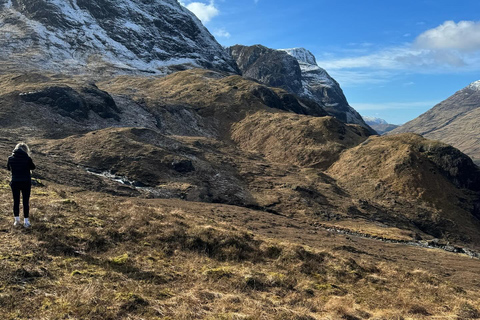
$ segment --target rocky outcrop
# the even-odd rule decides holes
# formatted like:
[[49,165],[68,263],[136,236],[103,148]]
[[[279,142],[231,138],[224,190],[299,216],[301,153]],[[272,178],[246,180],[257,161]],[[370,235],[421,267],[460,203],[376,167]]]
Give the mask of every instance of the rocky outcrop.
[[235,64],[231,58],[195,16],[175,0],[148,1],[128,0],[77,0],[73,1],[51,0],[0,0],[0,44],[2,48],[0,55],[4,68],[28,69],[46,69],[51,71],[90,72],[120,71],[127,72],[167,73],[171,71],[193,66],[232,72],[237,72]]
[[296,59],[285,52],[268,48],[260,45],[248,46],[237,45],[227,48],[236,61],[239,68],[242,72],[242,76],[259,81],[269,86],[282,88],[289,92],[297,94],[301,92],[302,88],[302,75],[299,64]]
[[371,133],[377,133],[365,123],[362,118],[348,103],[338,83],[323,69],[317,65],[314,55],[306,49],[300,48],[280,50],[271,49],[260,45],[250,46],[235,45],[227,49],[236,61],[239,68],[243,76],[251,78],[271,86],[282,88],[305,99],[315,102],[316,107],[311,107],[305,114],[314,115],[320,109],[337,118],[346,123],[358,124],[369,129]]
[[71,118],[75,120],[83,120],[88,119],[90,111],[94,112],[104,119],[111,118],[118,120],[121,118],[117,115],[120,111],[112,97],[108,93],[98,89],[95,85],[89,87],[85,86],[77,91],[68,86],[53,86],[42,89],[38,91],[22,93],[19,96],[23,101],[51,107],[52,111],[62,116]]
[[430,110],[411,121],[392,131],[392,133],[411,132],[417,133],[431,139],[435,139],[452,145],[471,157],[478,164],[480,164],[480,81],[476,81],[435,106]]

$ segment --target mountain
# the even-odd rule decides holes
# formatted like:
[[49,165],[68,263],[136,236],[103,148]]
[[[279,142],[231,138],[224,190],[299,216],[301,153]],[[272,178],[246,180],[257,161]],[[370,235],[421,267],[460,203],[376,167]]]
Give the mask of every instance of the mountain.
[[469,85],[435,106],[431,109],[413,120],[392,131],[391,133],[412,132],[420,134],[428,138],[442,141],[452,145],[468,155],[478,164],[480,164],[480,81],[476,81]]
[[272,49],[259,45],[249,46],[235,45],[228,49],[235,60],[243,76],[254,79],[270,86],[282,88],[301,97],[315,102],[318,106],[305,108],[305,114],[315,115],[318,110],[322,110],[346,123],[358,124],[375,133],[363,120],[361,116],[349,105],[338,83],[323,69],[317,65],[314,55],[306,49],[301,48],[278,50]]
[[200,67],[231,72],[237,72],[235,64],[225,51],[195,16],[175,0],[148,1],[128,0],[78,0],[72,1],[52,0],[0,0],[0,44],[2,48],[0,54],[1,66],[12,70],[37,69],[61,72],[92,73],[97,72],[104,75],[106,71],[123,72],[167,73],[179,68],[192,67]]
[[0,314],[7,319],[370,319],[479,318],[480,198],[480,170],[471,159],[454,147],[410,133],[379,136],[350,108],[338,84],[316,65],[313,55],[304,49],[274,50],[259,46],[237,48],[235,61],[215,42],[201,42],[206,31],[193,16],[175,1],[149,0],[90,0],[48,1],[2,0],[0,26],[6,50],[0,66],[0,159],[6,160],[19,140],[29,143],[37,168],[33,173],[30,229],[12,228],[10,174],[4,164],[0,169],[0,225]]
[[364,121],[379,134],[381,135],[390,131],[400,126],[396,125],[387,123],[384,119],[376,118],[378,117],[373,117],[363,116]]

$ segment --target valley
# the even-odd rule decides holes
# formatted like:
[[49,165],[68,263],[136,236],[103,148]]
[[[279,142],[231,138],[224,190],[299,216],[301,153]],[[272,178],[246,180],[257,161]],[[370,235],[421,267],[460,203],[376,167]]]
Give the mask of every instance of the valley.
[[[0,314],[6,319],[205,319],[244,320],[271,319],[294,320],[479,319],[480,309],[480,170],[475,152],[475,131],[467,133],[459,127],[475,128],[476,88],[470,87],[420,118],[381,136],[350,105],[339,83],[317,63],[316,56],[305,48],[274,49],[259,45],[222,47],[185,3],[174,0],[78,0],[65,2],[54,0],[0,1],[0,112],[0,159],[7,159],[19,140],[28,143],[37,169],[32,173],[31,228],[13,227],[10,173],[0,166]],[[389,130],[392,126],[382,122],[378,128]]]

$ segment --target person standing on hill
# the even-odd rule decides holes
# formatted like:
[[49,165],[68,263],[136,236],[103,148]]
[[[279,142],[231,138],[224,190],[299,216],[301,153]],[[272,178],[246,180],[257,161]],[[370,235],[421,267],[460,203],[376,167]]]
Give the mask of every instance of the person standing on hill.
[[7,168],[12,174],[10,185],[12,190],[14,204],[13,208],[15,221],[14,222],[14,227],[20,226],[20,219],[19,215],[20,209],[20,193],[22,193],[23,200],[24,226],[27,228],[31,226],[29,219],[29,202],[31,190],[31,170],[35,170],[35,166],[30,156],[30,151],[28,147],[25,143],[18,143],[13,151],[12,155],[8,159]]

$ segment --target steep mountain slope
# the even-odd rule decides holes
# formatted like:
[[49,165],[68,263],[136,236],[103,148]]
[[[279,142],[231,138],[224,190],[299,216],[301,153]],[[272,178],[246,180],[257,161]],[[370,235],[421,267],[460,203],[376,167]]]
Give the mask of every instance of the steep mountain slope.
[[364,121],[379,134],[381,135],[388,132],[400,127],[397,125],[387,123],[384,119],[379,119],[381,118],[363,116]]
[[27,68],[67,72],[98,72],[104,75],[106,71],[162,73],[185,65],[236,72],[236,65],[229,56],[197,18],[175,0],[140,1],[136,0],[76,0],[72,1],[22,0],[0,0],[0,45],[2,49],[0,56],[4,68],[13,68],[20,70]]
[[478,164],[480,163],[480,81],[476,81],[448,98],[417,118],[392,131],[392,133],[408,132],[412,132],[420,134],[428,138],[439,140],[452,145],[459,149],[468,155]]
[[[366,125],[362,118],[348,103],[339,85],[334,79],[330,77],[326,71],[318,66],[312,53],[305,49],[301,48],[278,50],[271,49],[260,45],[248,46],[237,45],[227,48],[236,61],[239,68],[244,76],[255,79],[270,86],[280,87],[303,98],[309,99],[315,102],[330,115],[334,116],[342,121],[347,123],[358,124],[371,130],[372,134],[376,132]],[[315,108],[308,113],[314,115]]]

